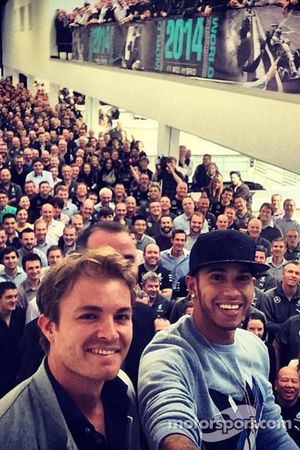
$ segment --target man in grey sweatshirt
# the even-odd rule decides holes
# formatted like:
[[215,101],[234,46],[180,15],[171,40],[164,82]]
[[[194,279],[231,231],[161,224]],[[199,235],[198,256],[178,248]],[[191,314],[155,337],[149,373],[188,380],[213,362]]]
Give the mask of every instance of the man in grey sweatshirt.
[[194,311],[192,317],[183,317],[176,323],[156,336],[145,350],[141,360],[139,375],[139,396],[141,420],[151,450],[219,450],[241,450],[268,449],[293,450],[298,448],[286,432],[280,413],[280,408],[275,405],[271,386],[268,381],[269,364],[267,350],[262,341],[252,334],[238,328],[251,304],[254,294],[254,276],[266,270],[266,265],[255,262],[255,243],[245,234],[232,230],[226,230],[200,235],[190,254],[190,269],[187,283],[190,295],[194,303]]

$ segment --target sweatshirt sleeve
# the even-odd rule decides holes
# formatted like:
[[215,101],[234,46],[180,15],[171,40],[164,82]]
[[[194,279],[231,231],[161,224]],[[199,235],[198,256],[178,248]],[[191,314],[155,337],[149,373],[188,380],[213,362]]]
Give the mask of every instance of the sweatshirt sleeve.
[[148,346],[141,360],[139,374],[139,397],[140,413],[142,424],[149,446],[151,450],[157,450],[161,441],[168,435],[177,434],[184,435],[197,445],[200,445],[200,433],[198,423],[194,392],[195,388],[194,377],[188,361],[184,368],[181,364],[182,358],[182,353],[185,353],[184,358],[187,362],[192,356],[187,350],[177,345],[166,344],[162,341],[152,343]]

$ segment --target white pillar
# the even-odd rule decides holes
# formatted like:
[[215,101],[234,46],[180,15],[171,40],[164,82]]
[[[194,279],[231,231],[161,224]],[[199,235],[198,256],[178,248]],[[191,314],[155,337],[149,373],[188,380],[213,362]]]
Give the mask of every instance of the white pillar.
[[27,74],[26,77],[27,75],[27,89],[31,92],[29,93],[33,93],[33,89],[34,85],[35,77],[36,76]]
[[169,151],[169,155],[172,156],[176,157],[178,161],[178,153],[180,134],[180,130],[179,130],[175,128],[170,128],[170,140]]
[[157,152],[158,156],[164,155],[165,156],[175,156],[177,159],[178,157],[179,137],[180,131],[177,129],[168,126],[162,123],[159,123],[158,129]]
[[53,107],[58,104],[59,87],[58,85],[53,83],[49,83],[49,88],[48,95],[50,106]]
[[88,129],[92,129],[95,133],[96,137],[98,135],[99,127],[99,101],[98,99],[94,97],[86,96],[85,99],[85,121],[87,125]]
[[13,81],[12,82],[15,87],[19,82],[19,72],[17,70],[13,69],[12,68],[12,72],[11,74],[13,78],[12,79]]

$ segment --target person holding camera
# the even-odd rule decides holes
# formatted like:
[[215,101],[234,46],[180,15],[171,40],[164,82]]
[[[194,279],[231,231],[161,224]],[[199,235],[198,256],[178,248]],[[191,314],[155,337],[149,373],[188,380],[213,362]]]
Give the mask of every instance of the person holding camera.
[[183,180],[183,175],[176,169],[177,161],[176,157],[163,157],[160,159],[160,163],[157,167],[157,171],[155,177],[158,182],[162,181],[162,195],[171,198],[175,197],[177,184]]

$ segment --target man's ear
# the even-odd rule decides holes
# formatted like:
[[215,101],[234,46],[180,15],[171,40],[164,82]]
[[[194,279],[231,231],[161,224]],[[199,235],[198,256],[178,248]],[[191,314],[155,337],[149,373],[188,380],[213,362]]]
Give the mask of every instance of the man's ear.
[[52,343],[54,338],[53,333],[55,325],[50,319],[41,314],[38,319],[38,325],[43,334],[51,344]]
[[197,291],[196,286],[197,286],[197,282],[195,278],[189,275],[188,274],[185,278],[185,279],[189,294],[190,294],[192,300],[194,299]]

